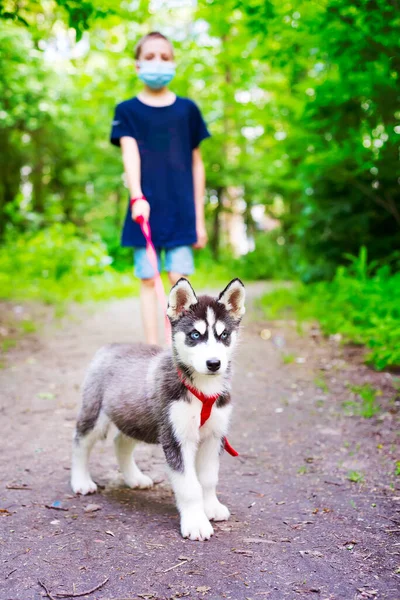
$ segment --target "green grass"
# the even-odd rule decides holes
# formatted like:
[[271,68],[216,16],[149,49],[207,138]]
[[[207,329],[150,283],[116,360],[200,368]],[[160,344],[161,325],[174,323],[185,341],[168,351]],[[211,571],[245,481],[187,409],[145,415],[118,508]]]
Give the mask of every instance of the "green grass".
[[20,324],[20,328],[23,333],[34,333],[37,329],[37,324],[33,321],[28,319],[24,319]]
[[349,400],[342,403],[342,405],[348,415],[355,415],[370,419],[381,411],[380,406],[376,400],[378,396],[382,395],[381,391],[372,387],[368,383],[360,386],[350,386],[349,389],[355,396],[355,400]]
[[349,471],[347,475],[347,479],[352,482],[357,483],[363,483],[364,481],[364,476],[362,473],[355,471]]
[[3,352],[6,352],[11,349],[17,346],[17,341],[13,338],[8,338],[4,340],[3,340],[1,344],[1,348]]
[[352,392],[356,394],[360,400],[359,407],[359,413],[361,417],[367,418],[371,418],[375,415],[380,412],[380,407],[376,400],[377,396],[381,396],[382,394],[380,390],[374,388],[368,384],[365,384],[361,386],[353,386],[350,388]]
[[324,377],[323,376],[319,376],[314,379],[314,383],[316,387],[317,387],[326,394],[329,393],[329,388]]
[[288,353],[286,354],[282,354],[282,360],[284,364],[291,364],[295,361],[296,357],[296,355],[292,353]]
[[297,318],[299,322],[319,321],[323,334],[327,335],[341,333],[344,342],[366,346],[368,350],[365,360],[379,370],[389,367],[400,366],[400,272],[393,273],[388,265],[377,269],[373,264],[368,266],[366,249],[362,248],[358,257],[352,258],[350,267],[339,267],[333,281],[315,283],[307,285],[297,284],[290,288],[279,289],[263,297],[262,304],[267,318]]

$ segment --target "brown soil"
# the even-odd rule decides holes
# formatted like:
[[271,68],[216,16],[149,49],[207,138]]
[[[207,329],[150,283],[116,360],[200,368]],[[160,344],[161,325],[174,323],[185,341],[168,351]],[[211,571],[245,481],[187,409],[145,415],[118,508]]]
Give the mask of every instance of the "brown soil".
[[[90,599],[115,600],[143,598],[163,600],[185,597],[192,599],[279,600],[303,597],[337,600],[372,598],[393,600],[400,599],[400,489],[395,477],[396,447],[396,402],[391,375],[372,372],[362,364],[359,352],[344,350],[337,341],[324,341],[315,328],[300,336],[290,322],[265,323],[255,308],[246,317],[237,358],[234,391],[235,410],[229,440],[241,455],[235,459],[226,454],[222,458],[219,490],[221,499],[231,508],[232,516],[228,522],[215,525],[215,535],[209,542],[191,542],[180,538],[177,513],[159,449],[143,446],[138,452],[138,462],[158,483],[153,490],[136,491],[125,488],[118,474],[110,442],[96,447],[92,459],[92,475],[105,488],[92,497],[74,497],[69,488],[70,445],[79,396],[79,388],[86,366],[96,349],[106,342],[140,340],[137,299],[77,309],[61,322],[48,323],[41,333],[29,336],[8,353],[0,374],[2,439],[0,498],[0,600],[38,600],[46,594],[37,581],[42,581],[52,595],[89,591],[109,578],[103,586],[86,596]],[[353,399],[348,385],[367,383],[381,390],[379,413],[370,419],[349,415],[355,405],[343,407],[343,402]],[[97,505],[99,510],[84,512],[89,503]],[[57,500],[64,511],[50,507]],[[358,483],[348,479],[362,477]]]

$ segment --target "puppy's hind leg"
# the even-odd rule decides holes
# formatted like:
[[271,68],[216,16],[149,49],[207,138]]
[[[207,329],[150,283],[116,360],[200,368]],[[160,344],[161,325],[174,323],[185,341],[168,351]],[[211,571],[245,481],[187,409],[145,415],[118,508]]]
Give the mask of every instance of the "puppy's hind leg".
[[89,469],[89,459],[91,451],[95,443],[100,439],[105,439],[109,428],[110,422],[107,416],[100,412],[99,416],[91,425],[87,431],[86,423],[82,418],[78,419],[76,430],[74,435],[72,453],[71,480],[71,486],[74,493],[86,495],[97,491],[97,486],[91,477]]
[[136,464],[133,457],[133,450],[137,443],[135,439],[129,437],[120,432],[114,437],[114,444],[117,460],[125,482],[130,488],[139,488],[143,489],[151,487],[153,483],[152,479],[146,475],[142,473]]
[[95,428],[85,435],[80,435],[77,430],[74,435],[72,454],[71,479],[71,486],[74,493],[84,495],[96,492],[97,490],[97,485],[92,479],[89,470],[89,461],[90,453],[95,443],[99,437],[98,431]]

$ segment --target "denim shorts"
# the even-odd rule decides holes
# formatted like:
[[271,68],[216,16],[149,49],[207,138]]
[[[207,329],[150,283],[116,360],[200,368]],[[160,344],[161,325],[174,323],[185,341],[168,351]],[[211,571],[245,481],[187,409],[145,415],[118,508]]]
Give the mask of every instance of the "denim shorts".
[[[164,264],[165,271],[170,272],[174,272],[186,276],[191,275],[194,271],[193,252],[191,246],[177,246],[177,247],[165,249]],[[134,253],[135,275],[141,279],[149,279],[155,276],[154,270],[146,254],[146,248],[141,248],[134,247]],[[161,273],[161,256],[162,248],[156,248],[158,261],[158,268]]]

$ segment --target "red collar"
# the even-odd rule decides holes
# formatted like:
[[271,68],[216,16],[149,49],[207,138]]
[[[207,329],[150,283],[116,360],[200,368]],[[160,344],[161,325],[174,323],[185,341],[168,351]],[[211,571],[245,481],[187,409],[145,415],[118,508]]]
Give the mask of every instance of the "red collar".
[[[209,419],[214,404],[220,396],[220,394],[215,394],[210,396],[206,396],[203,392],[192,386],[186,379],[182,372],[178,368],[177,370],[180,380],[187,389],[198,399],[202,402],[202,408],[200,418],[200,428]],[[224,447],[227,452],[233,456],[238,456],[238,452],[232,448],[225,436],[224,441]]]

